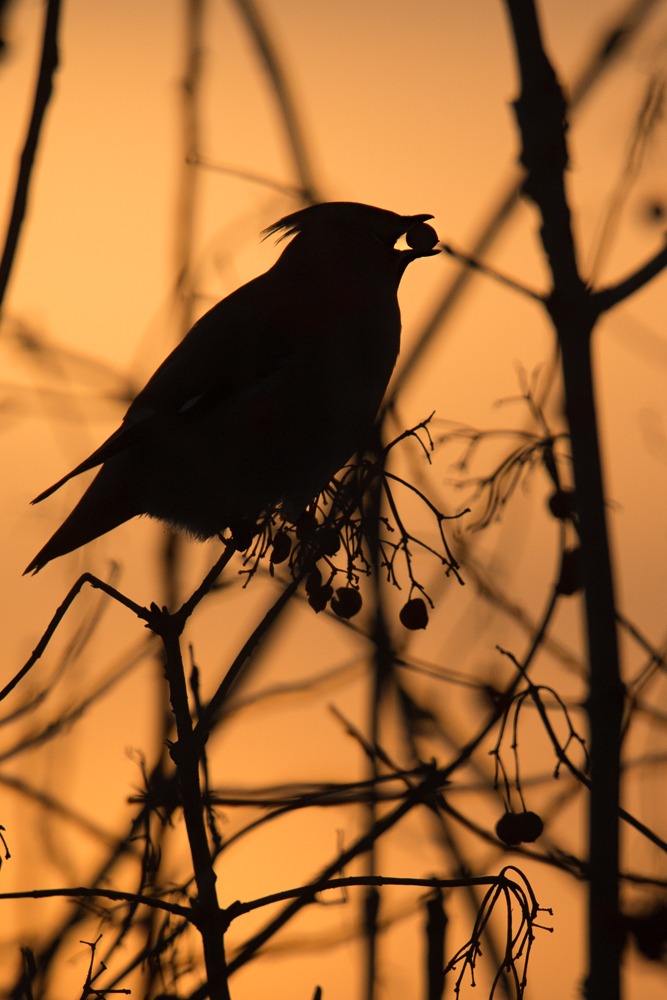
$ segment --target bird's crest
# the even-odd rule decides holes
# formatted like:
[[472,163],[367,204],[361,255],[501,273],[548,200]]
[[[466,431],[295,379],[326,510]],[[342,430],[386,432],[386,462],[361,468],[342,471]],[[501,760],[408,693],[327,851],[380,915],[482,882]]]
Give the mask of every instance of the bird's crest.
[[380,242],[392,247],[398,238],[411,227],[433,217],[429,215],[403,216],[393,212],[360,203],[350,202],[327,202],[310,205],[284,217],[262,231],[263,238],[279,233],[278,243],[290,236],[312,229],[320,231],[325,227],[343,228],[350,231],[364,231],[373,233]]
[[284,217],[263,230],[261,234],[264,240],[275,234],[280,234],[276,242],[278,244],[290,236],[300,232],[304,222],[304,216],[312,206],[308,206],[307,208],[299,210]]

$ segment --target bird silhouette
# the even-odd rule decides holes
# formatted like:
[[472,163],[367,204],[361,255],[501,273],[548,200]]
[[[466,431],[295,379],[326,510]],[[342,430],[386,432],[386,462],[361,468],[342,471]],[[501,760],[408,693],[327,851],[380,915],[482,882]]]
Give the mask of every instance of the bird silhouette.
[[[436,254],[437,233],[425,223],[432,215],[405,216],[359,203],[333,202],[313,205],[284,217],[263,232],[292,238],[272,268],[233,292],[204,315],[163,362],[131,404],[119,429],[83,462],[31,502],[40,503],[73,477],[101,465],[98,473],[74,509],[25,570],[37,572],[50,560],[76,549],[135,516],[148,515],[203,540],[277,510],[292,523],[367,439],[378,411],[399,352],[401,324],[397,290],[406,266],[417,258]],[[397,250],[394,244],[405,234],[409,249]]]

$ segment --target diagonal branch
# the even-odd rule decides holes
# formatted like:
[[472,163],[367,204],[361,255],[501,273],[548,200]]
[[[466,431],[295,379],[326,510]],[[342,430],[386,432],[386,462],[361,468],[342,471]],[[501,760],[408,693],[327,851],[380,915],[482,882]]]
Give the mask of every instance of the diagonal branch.
[[475,257],[456,250],[448,244],[441,243],[440,246],[445,253],[476,271],[489,277],[502,284],[543,304],[546,296],[540,293],[481,262]]
[[234,539],[227,541],[222,554],[206,576],[200,585],[173,616],[182,631],[187,620],[203,598],[211,589],[237,549]]
[[[392,827],[416,805],[432,792],[432,778],[427,778],[421,784],[410,791],[403,802],[391,812],[378,821],[348,849],[344,852],[315,879],[311,885],[317,885],[328,880],[335,874],[343,869],[355,858],[367,852],[379,837]],[[239,954],[228,964],[229,975],[248,962],[261,946],[310,901],[309,895],[300,896],[287,906],[268,924],[248,941]]]
[[29,671],[43,654],[58,626],[85,583],[89,583],[93,588],[102,590],[109,596],[131,610],[140,618],[149,621],[151,616],[149,610],[137,604],[115,588],[89,573],[84,573],[74,584],[57,610],[48,626],[27,662],[0,692],[0,701],[7,697],[20,681]]
[[272,606],[247,640],[229,668],[223,680],[206,707],[202,712],[194,731],[195,737],[203,738],[214,724],[216,714],[223,705],[228,693],[249,657],[254,652],[260,641],[282,612],[296,591],[302,579],[302,575],[298,575],[283,591],[279,598]]
[[606,311],[621,302],[640,289],[667,267],[667,242],[657,254],[633,274],[616,285],[596,292],[592,295],[592,302],[598,314]]
[[59,63],[58,45],[57,41],[61,0],[49,0],[46,15],[39,72],[31,118],[21,158],[14,199],[3,252],[0,262],[0,309],[3,302],[16,252],[27,205],[29,185],[44,116],[52,93],[53,79]]
[[244,21],[261,58],[277,99],[300,184],[302,197],[309,204],[314,204],[321,200],[316,185],[304,137],[303,127],[296,109],[296,104],[277,50],[254,0],[234,0],[235,5]]

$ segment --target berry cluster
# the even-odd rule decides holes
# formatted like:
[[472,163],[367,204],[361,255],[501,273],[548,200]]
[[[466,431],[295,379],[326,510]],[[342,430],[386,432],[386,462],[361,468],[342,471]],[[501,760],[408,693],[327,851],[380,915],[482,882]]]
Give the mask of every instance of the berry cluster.
[[[426,421],[402,434],[386,448],[377,462],[364,461],[347,467],[302,513],[294,524],[282,518],[280,509],[267,513],[259,522],[246,522],[231,529],[238,550],[244,553],[244,573],[251,579],[264,557],[268,557],[271,576],[277,566],[285,566],[293,580],[304,580],[308,603],[317,614],[328,608],[339,618],[349,620],[359,613],[363,605],[360,583],[362,577],[371,575],[373,564],[386,571],[388,582],[400,589],[399,574],[407,575],[409,582],[408,599],[399,612],[400,623],[410,631],[425,629],[429,620],[428,604],[433,605],[424,588],[416,578],[413,569],[414,550],[419,547],[438,559],[447,574],[454,573],[459,581],[458,567],[445,538],[442,524],[447,518],[415,487],[387,471],[385,465],[386,454],[397,443],[411,436],[417,437],[428,456],[428,448],[418,434],[423,431],[432,447]],[[441,544],[439,551],[410,533],[404,525],[394,494],[397,484],[410,490],[419,496],[437,522]],[[388,513],[385,517],[378,509],[379,499],[384,495],[388,502]],[[336,587],[336,577],[344,579],[346,585]]]

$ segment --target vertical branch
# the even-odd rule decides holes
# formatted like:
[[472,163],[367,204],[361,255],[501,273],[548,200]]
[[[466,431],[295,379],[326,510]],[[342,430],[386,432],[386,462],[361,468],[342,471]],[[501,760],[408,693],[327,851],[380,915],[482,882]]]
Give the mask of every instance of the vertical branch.
[[[198,189],[198,170],[196,165],[200,156],[199,114],[202,74],[202,35],[204,12],[204,0],[184,0],[186,31],[185,71],[181,83],[181,127],[182,143],[180,157],[180,178],[176,212],[175,241],[175,267],[176,271],[175,302],[177,314],[177,338],[182,340],[194,323],[196,291],[192,264]],[[162,554],[162,563],[165,585],[165,601],[168,608],[174,612],[178,603],[178,569],[181,537],[171,530],[167,535]]]
[[567,418],[569,423],[581,542],[590,671],[589,714],[592,778],[589,819],[590,892],[589,897],[589,966],[588,995],[591,1000],[617,1000],[620,994],[621,937],[618,916],[618,815],[620,784],[620,730],[623,704],[614,605],[614,589],[609,548],[591,358],[591,334],[598,315],[590,293],[579,275],[564,182],[568,159],[566,139],[566,103],[555,74],[543,48],[533,0],[506,0],[515,40],[523,88],[515,106],[522,139],[521,161],[526,170],[525,192],[537,204],[542,217],[541,238],[553,277],[553,288],[547,305],[562,349]]
[[39,138],[46,110],[52,93],[54,76],[59,64],[58,41],[58,31],[61,0],[49,0],[45,20],[40,66],[30,122],[21,158],[14,199],[0,265],[0,310],[3,303],[18,243],[27,205],[29,185]]
[[[373,673],[370,707],[370,745],[375,750],[379,743],[380,710],[393,667],[392,645],[384,613],[380,580],[380,549],[379,545],[382,492],[378,480],[367,497],[369,532],[368,540],[373,568],[372,580],[374,591],[374,620],[372,639],[374,644]],[[371,886],[367,892],[365,902],[365,925],[367,956],[366,973],[366,1000],[374,1000],[377,975],[377,917],[380,901],[379,890]],[[376,782],[378,777],[377,756],[371,758],[371,777],[374,783],[368,809],[369,829],[373,828],[377,820]],[[368,873],[372,876],[377,874],[376,865],[377,848],[374,842],[369,852]],[[379,428],[376,424],[376,439],[373,443],[374,458],[377,462],[382,452]]]
[[[199,106],[202,70],[202,34],[204,11],[204,0],[183,0],[185,48],[184,70],[180,83],[180,120],[181,142],[179,153],[180,176],[176,202],[174,240],[176,335],[179,341],[186,335],[194,320],[195,302],[195,289],[192,261],[198,189],[198,172],[194,164],[199,153]],[[170,529],[161,544],[160,563],[166,609],[175,611],[179,602],[179,568],[182,543],[180,535]],[[161,713],[161,725],[157,732],[158,760],[151,774],[149,787],[160,787],[165,780],[165,771],[168,766],[164,752],[174,721],[167,704],[162,702],[157,710]],[[158,913],[152,910],[145,922],[146,948],[153,941]],[[161,846],[167,831],[167,824],[160,824],[157,831],[156,852],[162,858]],[[146,988],[150,991],[158,969],[152,963],[148,963]]]
[[198,189],[198,171],[196,165],[200,152],[199,121],[199,107],[202,72],[202,33],[204,10],[204,0],[185,0],[186,30],[186,58],[185,72],[180,85],[181,93],[181,171],[177,207],[175,241],[176,287],[178,314],[178,335],[181,340],[192,326],[194,315],[194,297],[195,293],[192,269],[193,240]]
[[[595,84],[627,48],[660,0],[633,0],[600,41],[571,89],[569,108],[571,113],[582,104]],[[416,338],[411,352],[405,355],[384,406],[385,412],[394,404],[405,385],[414,375],[422,359],[475,275],[474,269],[464,267],[444,291],[431,316]],[[489,251],[519,205],[524,179],[523,171],[519,170],[508,182],[507,187],[472,246],[471,256],[479,260]]]
[[[455,877],[467,878],[475,868],[464,855],[458,841],[441,809],[434,811],[434,817],[437,823],[438,841],[446,855],[451,855],[455,863]],[[410,712],[406,711],[408,704],[412,704],[413,708],[420,709],[420,705],[414,701],[400,682],[397,686],[400,697],[398,702],[402,707],[402,722],[411,757],[416,764],[425,756],[420,751],[417,732]],[[429,930],[430,923],[427,927],[427,980],[428,990],[435,992],[436,987],[440,984],[439,1000],[444,988],[444,962],[440,969],[441,981],[438,977],[435,964],[437,951],[432,954],[431,933],[435,934],[435,929]],[[481,935],[484,946],[483,953],[487,958],[491,969],[496,970],[502,966],[502,950],[498,947],[491,925],[487,922],[482,931]],[[477,887],[468,883],[466,890],[473,922],[482,907],[482,898]],[[507,972],[505,970],[498,980],[497,984],[503,996],[509,1000],[511,993]],[[453,747],[460,750],[458,745],[445,730],[440,730],[442,737]],[[446,927],[442,926],[442,933],[444,949],[444,935]],[[443,910],[445,926],[448,918]],[[427,1000],[431,1000],[431,994],[427,992]],[[427,909],[429,916],[430,921],[431,909]],[[438,905],[442,906],[442,899]]]
[[[365,992],[366,1000],[374,1000],[377,975],[377,920],[380,903],[380,892],[375,886],[369,886],[364,897],[364,924],[366,944],[366,983]],[[369,873],[374,874],[376,870],[375,859],[375,852],[373,849],[369,854]]]
[[169,695],[176,723],[178,742],[169,749],[176,766],[181,800],[193,864],[198,896],[195,906],[196,924],[202,937],[210,1000],[229,1000],[224,944],[225,921],[217,899],[215,874],[207,837],[200,783],[199,767],[201,742],[194,734],[188,702],[187,688],[180,646],[180,627],[171,615],[164,611],[159,618],[155,609],[155,626],[163,640],[165,655],[165,673],[169,686]]
[[442,890],[438,887],[426,902],[427,920],[426,926],[427,946],[427,1000],[441,1000],[444,991],[445,981],[445,937],[448,920],[443,903]]

